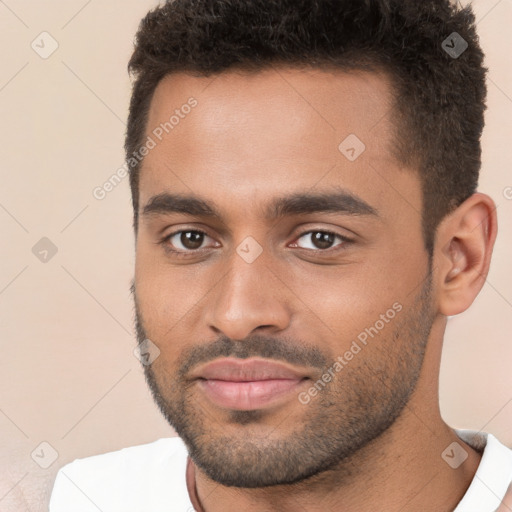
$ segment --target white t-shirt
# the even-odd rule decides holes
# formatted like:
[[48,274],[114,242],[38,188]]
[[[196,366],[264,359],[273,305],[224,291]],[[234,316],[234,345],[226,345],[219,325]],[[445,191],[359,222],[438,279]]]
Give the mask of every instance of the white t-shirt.
[[[151,443],[122,449],[117,451],[76,460],[60,469],[56,478],[50,502],[50,512],[194,512],[187,489],[186,472],[188,452],[184,443],[179,437],[160,439]],[[500,505],[512,480],[512,450],[502,444],[491,434],[454,429],[458,436],[483,454],[475,476],[467,491],[453,512],[495,512]]]

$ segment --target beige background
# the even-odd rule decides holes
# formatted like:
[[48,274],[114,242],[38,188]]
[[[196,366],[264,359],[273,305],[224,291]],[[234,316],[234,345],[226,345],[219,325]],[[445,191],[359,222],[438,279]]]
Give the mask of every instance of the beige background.
[[[157,2],[136,0],[82,0],[52,1],[0,0],[0,134],[1,148],[0,173],[0,340],[3,356],[0,361],[0,511],[22,510],[14,505],[23,493],[30,511],[45,511],[56,469],[75,458],[147,442],[173,434],[153,404],[133,350],[132,307],[129,289],[134,263],[130,197],[127,178],[101,201],[92,197],[93,188],[100,186],[124,163],[122,149],[130,87],[126,67],[139,19]],[[450,320],[442,363],[441,404],[445,420],[454,427],[490,431],[512,447],[512,272],[512,198],[512,174],[512,73],[510,64],[512,0],[475,0],[480,38],[490,70],[481,191],[491,194],[498,206],[500,230],[489,280],[470,311]],[[47,30],[60,46],[49,58],[43,59],[30,47],[33,39],[43,52],[40,33]],[[49,237],[59,252],[44,264],[32,252],[32,248],[42,237]],[[48,469],[42,469],[34,460],[50,462],[51,449],[39,443],[47,441],[59,456]],[[50,49],[50,40],[45,38],[44,49]]]

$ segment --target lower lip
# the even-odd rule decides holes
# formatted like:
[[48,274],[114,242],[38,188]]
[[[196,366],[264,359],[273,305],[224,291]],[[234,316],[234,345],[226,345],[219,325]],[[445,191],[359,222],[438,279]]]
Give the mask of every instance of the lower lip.
[[254,410],[264,407],[285,397],[297,389],[304,379],[277,379],[243,382],[228,381],[208,379],[199,381],[200,386],[210,400],[218,406],[234,410]]

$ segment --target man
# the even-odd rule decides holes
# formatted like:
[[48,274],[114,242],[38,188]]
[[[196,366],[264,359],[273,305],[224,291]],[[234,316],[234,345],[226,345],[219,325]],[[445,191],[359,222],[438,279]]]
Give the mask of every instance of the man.
[[179,437],[75,461],[60,470],[53,492],[50,511],[339,511],[380,511],[491,512],[510,509],[506,493],[512,479],[512,452],[490,434],[452,429],[441,419],[437,385],[446,318],[468,309],[486,280],[497,229],[495,204],[477,189],[485,94],[485,70],[470,7],[460,8],[444,0],[176,0],[151,11],[140,25],[130,69],[135,77],[126,141],[136,236],[136,266],[133,287],[137,332],[146,378],[157,404]]

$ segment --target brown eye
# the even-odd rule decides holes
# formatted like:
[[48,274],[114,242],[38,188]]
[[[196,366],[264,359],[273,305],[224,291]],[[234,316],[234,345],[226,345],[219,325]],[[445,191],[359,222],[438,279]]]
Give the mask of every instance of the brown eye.
[[197,232],[190,231],[186,232],[182,232],[180,236],[180,242],[188,249],[198,249],[201,245],[204,239],[204,234]]
[[166,240],[174,249],[185,252],[200,249],[207,236],[204,232],[200,231],[192,230],[184,230],[173,233],[166,238]]
[[[331,232],[325,231],[310,231],[303,234],[298,240],[304,239],[307,243],[296,243],[299,247],[308,249],[317,250],[326,250],[338,245],[342,245],[346,240],[345,238],[340,235]],[[333,245],[336,239],[339,239],[341,242],[335,245]]]

